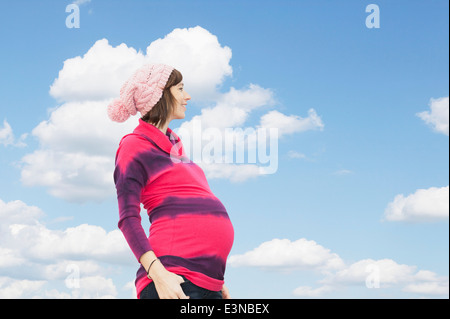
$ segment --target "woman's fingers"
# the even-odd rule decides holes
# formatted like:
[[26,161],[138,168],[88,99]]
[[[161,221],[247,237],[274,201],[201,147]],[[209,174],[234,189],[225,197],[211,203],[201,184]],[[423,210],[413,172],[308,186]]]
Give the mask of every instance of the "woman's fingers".
[[189,297],[185,295],[184,291],[181,287],[181,285],[184,281],[183,277],[170,272],[165,272],[165,276],[158,278],[157,282],[155,279],[155,286],[160,299],[189,299]]
[[182,289],[181,290],[178,294],[178,299],[190,299],[190,297],[185,295]]

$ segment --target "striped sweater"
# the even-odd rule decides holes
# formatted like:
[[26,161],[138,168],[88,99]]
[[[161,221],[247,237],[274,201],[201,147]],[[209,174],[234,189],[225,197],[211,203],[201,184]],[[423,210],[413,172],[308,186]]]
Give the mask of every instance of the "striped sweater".
[[[201,168],[185,157],[181,141],[175,133],[169,128],[166,135],[154,126],[139,119],[139,124],[132,134],[128,134],[121,140],[116,156],[116,165],[114,176],[119,208],[119,227],[138,261],[145,252],[153,250],[167,270],[183,276],[195,284],[208,290],[219,291],[223,286],[226,260],[233,243],[234,231],[225,207],[212,192]],[[138,297],[143,288],[152,281],[147,278],[145,270],[141,264],[136,277],[136,289]],[[148,213],[151,225],[148,238],[141,224],[140,209],[141,202]]]

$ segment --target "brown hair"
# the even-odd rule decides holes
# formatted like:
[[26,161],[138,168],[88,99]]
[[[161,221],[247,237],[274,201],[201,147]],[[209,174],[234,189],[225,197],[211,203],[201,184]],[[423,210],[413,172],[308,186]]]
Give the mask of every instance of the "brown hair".
[[143,121],[150,123],[158,127],[166,123],[170,114],[174,111],[175,99],[171,93],[170,88],[180,83],[183,79],[182,74],[178,70],[174,69],[171,74],[164,88],[163,93],[161,98],[151,110],[146,114],[142,118]]

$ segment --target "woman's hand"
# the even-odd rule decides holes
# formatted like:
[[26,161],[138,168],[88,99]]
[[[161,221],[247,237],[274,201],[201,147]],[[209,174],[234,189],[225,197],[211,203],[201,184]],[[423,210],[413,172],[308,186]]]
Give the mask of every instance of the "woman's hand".
[[189,297],[185,295],[180,285],[185,280],[180,276],[175,274],[168,271],[161,265],[164,269],[159,272],[156,276],[152,277],[153,281],[154,281],[156,290],[160,299],[189,299]]
[[148,251],[140,257],[140,261],[144,268],[150,272],[148,274],[153,281],[154,281],[156,290],[160,299],[190,299],[184,293],[180,285],[185,280],[180,276],[166,270],[164,266],[152,251]]
[[231,299],[231,297],[228,289],[224,284],[223,287],[221,291],[222,291],[222,298],[225,299]]

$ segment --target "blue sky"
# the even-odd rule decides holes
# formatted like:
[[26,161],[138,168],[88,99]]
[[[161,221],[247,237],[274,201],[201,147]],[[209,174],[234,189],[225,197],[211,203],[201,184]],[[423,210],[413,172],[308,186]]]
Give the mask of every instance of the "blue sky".
[[[0,55],[0,210],[1,226],[0,298],[95,298],[100,297],[133,298],[133,281],[137,265],[117,227],[118,214],[111,173],[118,139],[135,126],[136,118],[123,125],[107,122],[106,106],[132,71],[144,62],[170,62],[182,71],[192,100],[185,120],[171,123],[172,128],[189,127],[195,118],[220,129],[270,127],[278,128],[278,169],[274,174],[258,176],[252,165],[204,166],[211,188],[226,206],[235,228],[235,240],[227,267],[226,282],[234,298],[448,298],[449,257],[448,164],[448,69],[448,1],[137,1],[101,0],[79,1],[80,28],[66,27],[68,1],[9,1],[0,12],[2,48]],[[368,28],[366,6],[372,3],[379,5],[380,28]]]

